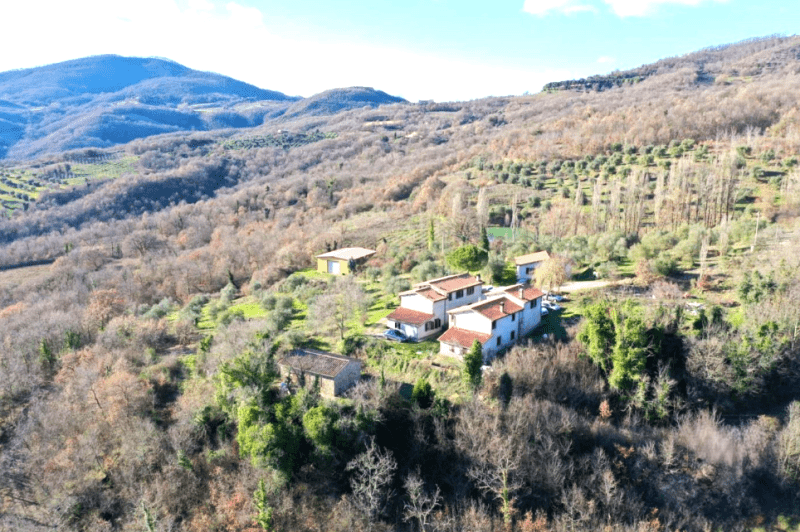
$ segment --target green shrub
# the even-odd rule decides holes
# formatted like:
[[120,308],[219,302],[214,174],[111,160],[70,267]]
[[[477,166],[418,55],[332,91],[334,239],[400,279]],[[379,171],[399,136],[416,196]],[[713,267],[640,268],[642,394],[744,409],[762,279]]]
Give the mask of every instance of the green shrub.
[[411,398],[416,403],[422,408],[429,408],[433,403],[435,394],[430,383],[425,378],[419,378],[416,382],[413,388]]
[[456,249],[447,255],[447,262],[454,270],[480,270],[486,263],[488,259],[488,252],[472,244],[467,244]]

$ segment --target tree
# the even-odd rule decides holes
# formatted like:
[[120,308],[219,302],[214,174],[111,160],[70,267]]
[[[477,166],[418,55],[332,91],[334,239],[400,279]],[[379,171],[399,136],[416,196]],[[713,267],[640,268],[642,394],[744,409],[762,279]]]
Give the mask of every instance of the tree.
[[472,244],[466,244],[456,249],[447,255],[446,260],[451,267],[457,270],[479,270],[485,265],[488,259],[488,252]]
[[371,523],[383,510],[390,493],[390,488],[397,465],[390,451],[383,451],[375,444],[374,437],[369,443],[365,452],[360,454],[347,464],[346,470],[351,473],[350,483],[352,491],[353,503],[365,516]]
[[554,287],[559,287],[565,283],[568,278],[567,271],[567,262],[565,258],[557,256],[552,256],[535,269],[535,279],[537,287],[542,288],[547,287],[548,291]]
[[415,384],[412,391],[412,400],[418,404],[421,408],[429,408],[433,403],[435,393],[432,388],[430,383],[425,378],[419,378]]
[[328,291],[318,297],[309,309],[309,319],[319,329],[326,329],[333,328],[338,330],[341,339],[343,339],[349,323],[354,320],[359,321],[369,306],[368,298],[356,281],[352,277],[349,276],[335,279]]
[[427,522],[431,514],[440,504],[442,499],[438,485],[432,495],[424,489],[424,483],[419,474],[419,469],[417,471],[408,475],[404,481],[404,486],[408,495],[408,501],[405,505],[404,514],[404,520],[409,521],[416,520],[419,526],[420,532],[425,532],[427,528]]
[[469,351],[464,356],[464,368],[463,373],[465,381],[475,389],[476,389],[480,386],[482,378],[481,367],[483,363],[482,345],[479,340],[475,340]]

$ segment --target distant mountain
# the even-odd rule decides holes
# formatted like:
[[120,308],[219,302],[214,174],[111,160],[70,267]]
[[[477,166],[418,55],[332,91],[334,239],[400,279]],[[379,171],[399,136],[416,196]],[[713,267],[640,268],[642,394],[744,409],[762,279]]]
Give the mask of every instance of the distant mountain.
[[287,110],[284,116],[286,118],[292,118],[303,115],[310,115],[315,116],[335,114],[342,111],[366,106],[373,107],[386,104],[401,103],[408,103],[404,98],[392,96],[382,91],[367,87],[349,87],[329,90],[293,103]]
[[88,147],[107,147],[156,134],[186,131],[259,126],[266,119],[278,118],[288,112],[290,116],[332,114],[347,109],[406,101],[382,92],[364,88],[336,89],[305,100],[275,91],[262,89],[222,75],[194,70],[165,59],[124,57],[113,55],[101,55],[34,68],[0,73],[0,158],[28,159],[43,154]]

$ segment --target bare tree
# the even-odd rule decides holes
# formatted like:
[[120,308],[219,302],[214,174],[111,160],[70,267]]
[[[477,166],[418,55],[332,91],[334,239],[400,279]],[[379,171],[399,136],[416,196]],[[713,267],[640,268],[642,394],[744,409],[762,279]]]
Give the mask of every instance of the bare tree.
[[379,516],[385,507],[387,501],[391,494],[390,487],[395,472],[397,468],[397,464],[390,451],[383,451],[375,444],[374,437],[369,443],[365,452],[360,454],[347,464],[346,470],[352,473],[350,481],[353,503],[365,516],[370,523]]
[[352,277],[348,276],[334,281],[327,292],[319,296],[309,309],[309,318],[318,329],[336,328],[342,339],[350,323],[354,321],[360,321],[369,305],[368,298],[360,286]]
[[404,485],[407,492],[409,501],[405,504],[404,519],[408,521],[416,520],[419,526],[420,532],[426,532],[428,525],[428,521],[433,511],[441,504],[442,498],[439,487],[437,485],[433,495],[425,490],[424,483],[417,471],[410,474],[405,478]]

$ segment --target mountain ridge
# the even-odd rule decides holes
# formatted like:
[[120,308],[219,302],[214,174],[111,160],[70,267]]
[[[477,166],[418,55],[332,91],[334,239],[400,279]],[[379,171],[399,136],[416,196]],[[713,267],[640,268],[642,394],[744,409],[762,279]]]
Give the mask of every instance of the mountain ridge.
[[310,105],[295,107],[290,116],[334,114],[342,110],[406,101],[373,89],[334,89],[307,99],[257,87],[224,75],[195,70],[168,59],[97,55],[38,67],[0,72],[0,158],[29,159],[45,154],[80,148],[106,148],[136,139],[162,133],[260,126],[266,119],[278,118],[295,104],[308,100]]

